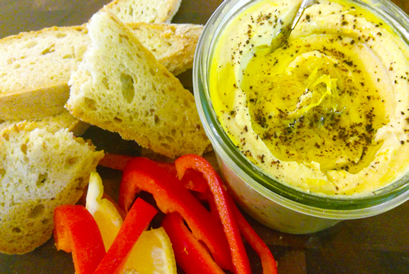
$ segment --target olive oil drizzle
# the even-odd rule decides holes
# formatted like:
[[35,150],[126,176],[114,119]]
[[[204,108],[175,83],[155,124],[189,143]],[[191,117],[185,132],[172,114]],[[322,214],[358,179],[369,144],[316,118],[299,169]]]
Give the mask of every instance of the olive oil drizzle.
[[[252,127],[277,159],[284,161],[295,161],[306,164],[313,162],[319,163],[321,171],[325,173],[331,170],[344,170],[350,173],[357,173],[370,164],[382,143],[374,140],[377,130],[388,122],[383,105],[369,76],[365,74],[364,67],[351,59],[346,55],[332,47],[324,46],[305,45],[302,41],[292,41],[273,53],[265,55],[260,54],[253,57],[247,65],[242,78],[241,87],[247,96],[247,102],[252,120]],[[297,64],[292,67],[279,64],[283,55],[291,56],[291,63]]]

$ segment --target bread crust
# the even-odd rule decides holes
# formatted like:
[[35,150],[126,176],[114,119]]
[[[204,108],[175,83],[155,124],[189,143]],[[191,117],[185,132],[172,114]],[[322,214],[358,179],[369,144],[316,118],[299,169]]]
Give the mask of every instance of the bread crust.
[[68,81],[66,82],[47,87],[43,86],[32,90],[28,89],[21,91],[15,91],[11,93],[0,95],[0,119],[5,120],[18,120],[42,118],[59,114],[65,110],[64,105],[68,99],[70,89],[67,83]]
[[7,120],[0,124],[0,131],[5,128],[10,126],[16,124],[26,121],[33,124],[38,128],[46,127],[48,131],[52,132],[56,132],[62,129],[66,128],[76,136],[81,136],[90,126],[89,124],[85,123],[71,115],[65,108],[62,113],[55,115],[37,119],[12,120]]

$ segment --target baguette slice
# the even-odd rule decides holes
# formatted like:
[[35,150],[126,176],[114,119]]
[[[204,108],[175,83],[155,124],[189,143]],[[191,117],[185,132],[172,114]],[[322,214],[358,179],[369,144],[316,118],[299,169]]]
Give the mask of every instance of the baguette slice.
[[92,144],[85,141],[81,138],[75,138],[66,128],[55,133],[49,131],[45,128],[37,128],[36,123],[23,122],[3,129],[0,134],[0,220],[0,252],[10,254],[23,254],[31,251],[45,242],[51,237],[53,226],[53,211],[57,206],[65,204],[75,204],[80,198],[89,179],[90,172],[95,169],[99,161],[103,156],[103,152],[97,152]]
[[[20,120],[41,118],[58,114],[64,110],[64,106],[69,96],[69,90],[68,81],[72,72],[76,69],[90,42],[85,25],[71,27],[55,27],[44,29],[40,31],[27,32],[5,38],[0,40],[0,120]],[[134,26],[135,31],[157,57],[159,61],[166,65],[171,71],[175,70],[176,74],[192,67],[193,55],[201,26],[193,25],[166,25],[144,24],[139,27]],[[154,39],[154,44],[150,39]]]
[[130,23],[126,25],[132,30],[139,41],[153,53],[157,60],[167,68],[171,72],[175,75],[182,73],[188,69],[192,68],[194,55],[197,43],[203,29],[203,25],[185,24],[159,24],[137,23]]
[[72,75],[69,83],[71,87],[70,97],[66,106],[73,116],[91,124],[113,132],[118,132],[125,140],[134,140],[143,147],[151,149],[155,152],[173,158],[180,155],[192,153],[201,155],[210,145],[202,127],[195,106],[193,95],[181,85],[178,79],[171,74],[166,68],[157,61],[150,51],[145,48],[137,39],[134,34],[111,13],[108,11],[95,14],[88,25],[91,44],[78,68]]
[[55,115],[64,111],[63,107],[69,96],[69,88],[67,84],[71,71],[75,70],[89,43],[89,39],[86,33],[87,29],[78,25],[77,27],[54,27],[36,31],[21,33],[15,36],[10,36],[0,40],[0,120],[18,120],[38,118]]
[[[51,132],[56,132],[62,129],[66,128],[76,136],[80,136],[88,129],[90,125],[81,121],[73,116],[66,110],[61,113],[53,116],[43,117],[45,118],[27,120],[27,122],[33,123],[39,128],[47,127],[47,130]],[[9,127],[9,126],[23,122],[24,121],[15,121],[10,120],[0,123],[0,132],[4,128]]]
[[170,23],[173,17],[179,9],[181,2],[181,0],[114,0],[105,7],[108,9],[120,19],[124,23],[140,22],[155,23]]

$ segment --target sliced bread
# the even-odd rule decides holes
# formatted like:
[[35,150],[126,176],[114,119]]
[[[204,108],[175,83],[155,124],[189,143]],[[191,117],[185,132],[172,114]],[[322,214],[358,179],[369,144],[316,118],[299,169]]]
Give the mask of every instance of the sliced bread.
[[182,1],[180,0],[114,0],[105,7],[108,9],[119,18],[122,22],[127,23],[136,22],[159,23],[169,23],[178,10]]
[[203,25],[185,24],[159,24],[137,23],[130,23],[126,25],[132,30],[139,41],[153,53],[157,60],[167,68],[171,72],[175,75],[182,73],[188,69],[192,68],[194,55],[197,43],[203,29]]
[[[17,120],[41,118],[58,114],[64,110],[64,106],[69,96],[69,89],[68,82],[71,72],[75,70],[90,42],[85,25],[72,27],[56,27],[44,29],[40,31],[22,33],[18,35],[5,38],[0,40],[0,120]],[[166,25],[144,24],[132,26],[135,32],[145,44],[170,71],[181,72],[192,67],[193,54],[201,27],[194,25]]]
[[98,162],[103,156],[103,152],[97,152],[92,144],[74,136],[66,128],[55,133],[49,131],[45,128],[38,128],[35,123],[22,122],[3,129],[0,134],[0,227],[0,252],[10,254],[22,254],[31,251],[45,242],[51,237],[53,226],[53,211],[58,205],[69,204],[74,204],[79,200],[88,181],[90,172],[95,170]]
[[140,145],[171,158],[184,154],[193,153],[201,155],[210,145],[202,126],[196,109],[193,95],[181,85],[178,79],[156,60],[152,53],[141,44],[132,31],[112,14],[108,11],[95,14],[87,25],[91,39],[91,44],[78,68],[72,75],[69,83],[71,87],[70,96],[66,106],[73,116],[91,124],[113,132],[118,132],[125,140],[134,140]]
[[[80,136],[88,129],[90,125],[81,121],[73,116],[65,109],[62,113],[55,115],[37,119],[33,119],[27,120],[27,122],[34,123],[38,128],[47,127],[48,131],[52,132],[56,132],[62,129],[66,128],[76,136]],[[14,124],[18,124],[24,121],[20,121],[8,120],[0,124],[0,132],[4,128],[8,127]]]
[[67,84],[71,73],[77,66],[89,43],[86,27],[53,27],[38,31],[27,32],[5,38],[0,40],[0,120],[17,120],[38,118],[55,115],[64,111],[63,107],[69,95],[69,88]]

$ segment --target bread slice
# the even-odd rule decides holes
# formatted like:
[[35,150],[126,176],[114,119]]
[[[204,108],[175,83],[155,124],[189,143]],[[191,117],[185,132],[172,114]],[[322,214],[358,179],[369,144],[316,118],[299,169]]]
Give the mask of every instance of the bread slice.
[[105,7],[108,9],[120,19],[124,23],[140,22],[155,23],[169,23],[178,10],[182,1],[180,0],[114,0]]
[[118,132],[125,140],[134,140],[140,145],[171,158],[188,153],[202,154],[210,144],[205,134],[195,107],[194,97],[188,90],[184,89],[179,80],[157,61],[150,51],[145,48],[137,39],[133,33],[113,15],[109,11],[96,13],[87,25],[91,39],[91,44],[78,68],[72,75],[70,80],[71,90],[69,99],[66,106],[73,116],[91,124],[113,132]]
[[[20,120],[41,118],[58,114],[64,110],[64,106],[69,96],[69,90],[68,81],[72,72],[76,69],[90,42],[85,25],[71,27],[54,27],[37,31],[21,33],[15,36],[11,36],[0,40],[0,120]],[[146,47],[150,48],[159,60],[172,71],[178,73],[192,67],[193,54],[201,27],[194,25],[164,25],[144,24],[131,27],[144,42]]]
[[0,252],[10,254],[22,254],[31,251],[45,242],[51,237],[53,226],[53,211],[58,205],[69,204],[75,204],[81,196],[84,188],[88,183],[90,172],[95,170],[98,162],[103,156],[103,152],[95,151],[95,147],[81,138],[74,136],[66,128],[55,133],[49,131],[45,128],[37,128],[36,123],[23,122],[3,129],[0,134],[0,227]]
[[203,29],[203,25],[185,24],[159,24],[137,23],[130,23],[126,25],[132,30],[139,41],[153,53],[157,60],[167,68],[171,72],[175,75],[182,73],[188,69],[192,68],[194,55],[197,43]]
[[[65,109],[62,113],[52,116],[36,119],[31,119],[26,122],[35,123],[37,128],[47,127],[48,131],[52,132],[56,132],[62,129],[66,128],[76,136],[81,136],[90,126],[90,125],[81,121],[73,116]],[[4,128],[8,127],[14,124],[18,124],[24,121],[20,121],[8,120],[0,124],[0,132]]]
[[61,113],[64,109],[63,107],[69,95],[69,88],[67,84],[71,71],[75,70],[89,43],[89,39],[86,34],[87,28],[78,26],[76,27],[54,27],[37,31],[27,32],[5,38],[0,40],[0,120],[19,120],[46,117]]

